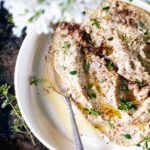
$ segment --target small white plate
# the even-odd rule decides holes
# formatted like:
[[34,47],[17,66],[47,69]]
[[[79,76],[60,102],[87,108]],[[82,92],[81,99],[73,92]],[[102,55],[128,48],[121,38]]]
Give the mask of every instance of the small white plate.
[[[16,95],[19,107],[25,121],[35,136],[47,147],[52,150],[56,149],[61,150],[74,150],[74,145],[73,140],[64,128],[63,124],[60,121],[55,110],[50,102],[44,94],[44,89],[40,82],[38,86],[31,86],[29,83],[29,77],[35,75],[41,80],[43,75],[44,69],[44,59],[47,53],[49,48],[51,35],[37,35],[34,31],[27,35],[21,47],[18,57],[15,70],[15,87]],[[129,148],[121,147],[111,143],[107,145],[105,141],[101,139],[96,141],[91,139],[84,140],[84,137],[82,137],[83,142],[86,150],[94,150],[98,149],[103,150],[119,150],[136,149],[135,147]],[[150,6],[143,2],[139,0],[133,0],[132,3],[150,12]],[[99,148],[95,147],[96,142],[99,143]],[[47,82],[49,81],[44,81]]]

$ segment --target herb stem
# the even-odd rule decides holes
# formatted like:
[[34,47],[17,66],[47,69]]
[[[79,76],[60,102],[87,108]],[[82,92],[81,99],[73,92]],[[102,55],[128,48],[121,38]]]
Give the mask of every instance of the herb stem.
[[[26,130],[27,131],[26,135],[27,133],[30,137],[33,144],[34,146],[35,144],[35,143],[32,135],[28,128],[24,122],[24,120],[22,120],[22,119],[18,113],[15,108],[12,104],[13,103],[7,103],[10,104],[10,105],[15,112],[18,118],[22,121],[23,121],[23,124],[22,124]],[[5,97],[8,99],[8,96]],[[22,130],[21,132],[23,132]],[[19,132],[20,132],[20,131],[19,130]]]

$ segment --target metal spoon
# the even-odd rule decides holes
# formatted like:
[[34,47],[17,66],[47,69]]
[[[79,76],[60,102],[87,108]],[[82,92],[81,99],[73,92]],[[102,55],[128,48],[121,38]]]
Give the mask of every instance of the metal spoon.
[[74,137],[74,141],[76,145],[76,150],[84,150],[81,140],[77,126],[74,115],[71,104],[70,100],[70,96],[68,95],[67,90],[65,86],[60,78],[56,72],[53,64],[53,54],[51,54],[50,59],[48,63],[49,63],[48,68],[48,73],[49,79],[51,86],[58,94],[63,95],[67,103],[70,115],[70,117],[73,133]]

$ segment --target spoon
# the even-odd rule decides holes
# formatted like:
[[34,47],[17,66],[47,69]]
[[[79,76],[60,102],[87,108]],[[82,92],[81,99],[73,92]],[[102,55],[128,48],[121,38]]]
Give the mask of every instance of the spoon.
[[53,64],[53,54],[51,54],[50,59],[48,63],[48,73],[49,79],[51,86],[55,92],[56,91],[59,94],[63,96],[64,96],[66,103],[67,103],[70,115],[70,119],[72,127],[72,129],[74,137],[74,141],[76,145],[76,150],[84,150],[81,140],[77,126],[74,115],[73,110],[71,105],[70,96],[69,94],[68,96],[67,90],[65,86],[60,78],[56,72]]

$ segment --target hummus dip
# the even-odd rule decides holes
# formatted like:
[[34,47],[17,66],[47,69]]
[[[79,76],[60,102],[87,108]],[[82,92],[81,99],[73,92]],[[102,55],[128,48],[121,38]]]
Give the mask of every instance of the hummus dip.
[[150,14],[147,12],[135,6],[116,0],[109,0],[102,3],[99,8],[86,11],[87,17],[83,24],[68,23],[64,22],[59,24],[55,31],[49,53],[54,55],[54,66],[58,74],[66,85],[68,92],[71,96],[73,101],[83,114],[88,121],[98,130],[100,136],[105,137],[111,141],[124,146],[129,146],[138,144],[150,136],[150,129],[149,125],[150,117]]

